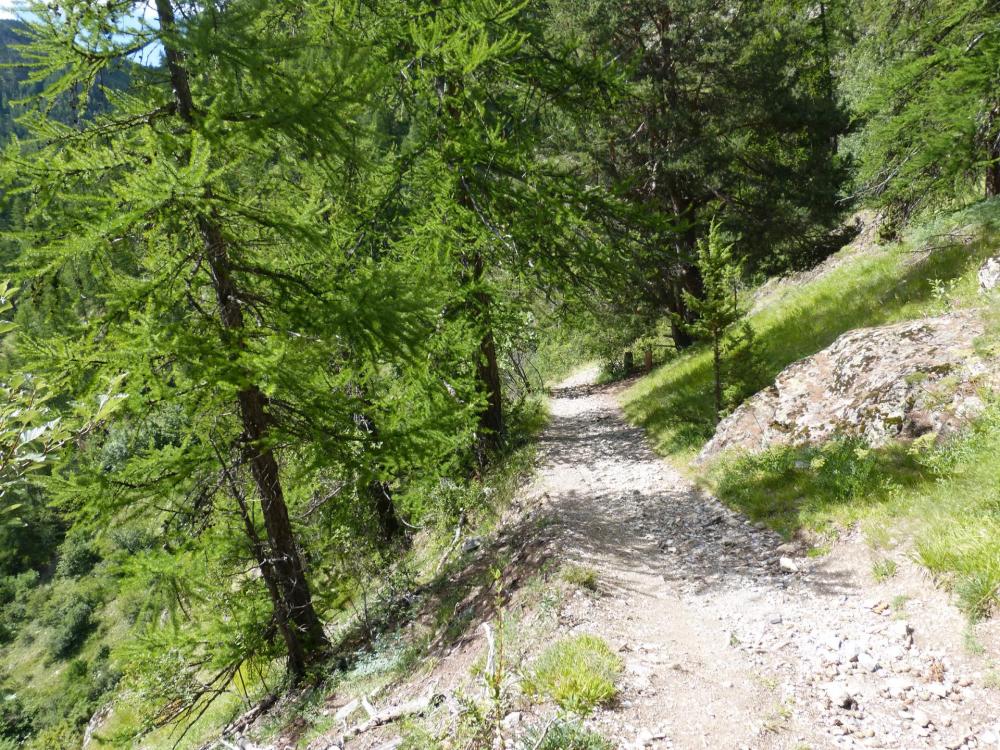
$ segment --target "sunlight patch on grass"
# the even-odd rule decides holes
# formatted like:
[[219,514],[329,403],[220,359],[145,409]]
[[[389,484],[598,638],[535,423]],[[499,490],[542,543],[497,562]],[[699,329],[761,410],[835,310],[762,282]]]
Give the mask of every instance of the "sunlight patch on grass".
[[[819,447],[777,447],[756,456],[727,455],[715,461],[697,477],[725,502],[789,538],[802,528],[825,534],[859,523],[874,550],[887,550],[912,538],[917,559],[954,593],[959,606],[973,620],[1000,610],[1000,424],[1000,406],[993,406],[965,435],[927,451],[898,445],[873,450],[857,440],[838,440]],[[847,331],[983,305],[976,272],[985,258],[995,255],[1000,244],[1000,201],[988,201],[913,228],[903,241],[891,245],[841,251],[852,256],[814,281],[780,289],[780,295],[751,318],[761,350],[766,381],[755,385],[762,388],[791,363],[822,350]],[[623,406],[630,421],[645,428],[655,449],[685,468],[713,433],[710,355],[704,348],[695,348],[667,363],[624,393]],[[982,356],[1000,356],[1000,306],[995,299],[985,314],[987,332],[976,345]],[[872,571],[878,579],[890,577],[893,572],[886,561]]]

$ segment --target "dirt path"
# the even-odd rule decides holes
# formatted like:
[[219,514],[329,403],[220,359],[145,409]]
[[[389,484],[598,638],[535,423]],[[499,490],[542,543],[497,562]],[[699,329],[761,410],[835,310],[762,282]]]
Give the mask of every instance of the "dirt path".
[[[556,389],[551,402],[552,422],[542,439],[542,466],[532,491],[547,497],[546,512],[556,524],[553,554],[597,570],[602,595],[573,597],[559,614],[565,630],[598,633],[619,649],[626,664],[621,705],[598,714],[592,721],[624,748],[811,748],[844,747],[917,748],[1000,747],[1000,701],[991,676],[981,671],[988,654],[972,657],[962,651],[964,621],[905,558],[893,583],[877,586],[868,573],[870,562],[863,542],[848,538],[823,558],[808,558],[769,531],[758,528],[699,491],[651,451],[641,430],[625,423],[617,402],[618,389],[588,386],[592,373],[583,373]],[[910,590],[905,601],[895,591]]]

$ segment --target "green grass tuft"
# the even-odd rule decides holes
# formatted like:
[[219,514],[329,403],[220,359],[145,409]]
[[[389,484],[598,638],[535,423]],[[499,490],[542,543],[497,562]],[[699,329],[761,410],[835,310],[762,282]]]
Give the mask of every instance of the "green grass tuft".
[[558,721],[547,727],[537,727],[528,732],[523,741],[523,746],[535,750],[614,750],[615,745],[601,735],[584,727],[577,722],[567,721]]
[[898,567],[894,560],[887,558],[883,558],[874,562],[872,566],[872,574],[875,580],[879,582],[883,582],[894,577],[896,575]]
[[597,573],[592,567],[571,564],[564,567],[560,574],[563,580],[572,585],[594,592],[598,591],[598,578]]
[[567,638],[552,645],[541,654],[523,681],[524,691],[530,696],[547,696],[563,709],[580,714],[587,714],[596,706],[608,703],[616,696],[617,690],[615,683],[623,668],[621,660],[602,639],[592,635],[585,634]]

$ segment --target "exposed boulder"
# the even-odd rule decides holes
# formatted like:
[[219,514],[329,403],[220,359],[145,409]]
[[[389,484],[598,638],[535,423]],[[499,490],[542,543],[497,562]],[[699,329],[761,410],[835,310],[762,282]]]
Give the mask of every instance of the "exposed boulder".
[[1000,284],[1000,257],[993,257],[988,259],[983,263],[978,272],[978,276],[980,291],[985,294],[994,291]]
[[774,445],[819,443],[836,436],[857,436],[876,446],[894,438],[916,438],[928,433],[948,434],[984,408],[979,393],[983,387],[994,388],[997,383],[997,363],[985,361],[974,352],[974,339],[983,333],[983,324],[975,312],[963,312],[887,326],[855,330],[842,335],[829,348],[789,366],[777,378],[775,384],[749,399],[720,424],[715,435],[698,456],[700,461],[732,448],[756,453]]

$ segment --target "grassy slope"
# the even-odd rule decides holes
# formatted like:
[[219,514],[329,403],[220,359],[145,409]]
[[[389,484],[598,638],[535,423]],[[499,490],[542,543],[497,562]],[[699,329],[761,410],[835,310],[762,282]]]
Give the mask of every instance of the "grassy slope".
[[[874,545],[891,545],[912,537],[918,559],[953,585],[969,615],[984,615],[1000,603],[1000,507],[995,496],[1000,470],[1000,411],[991,410],[966,436],[942,448],[868,450],[858,444],[836,444],[820,449],[775,449],[759,457],[719,461],[700,476],[723,499],[789,536],[800,528],[825,531],[860,520]],[[847,330],[936,314],[950,308],[979,305],[976,273],[982,261],[1000,248],[1000,203],[989,202],[913,230],[902,242],[854,252],[832,271],[808,283],[785,289],[751,319],[761,345],[768,382],[788,364],[823,349]],[[707,350],[698,349],[668,363],[634,386],[625,396],[625,410],[630,419],[647,430],[657,450],[685,466],[713,432],[710,391],[711,365]]]

